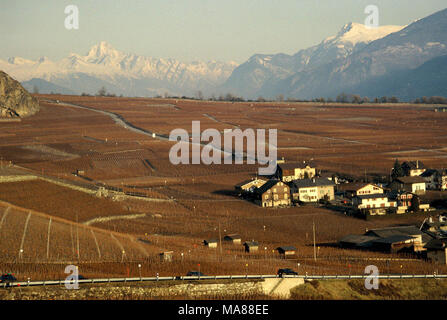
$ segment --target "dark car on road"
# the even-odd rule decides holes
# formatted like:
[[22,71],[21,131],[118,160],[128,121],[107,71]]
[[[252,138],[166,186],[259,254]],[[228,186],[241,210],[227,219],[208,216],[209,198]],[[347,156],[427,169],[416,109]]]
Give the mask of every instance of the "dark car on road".
[[185,275],[188,276],[205,276],[205,274],[201,273],[203,272],[195,271],[190,271]]
[[279,269],[277,273],[279,277],[282,277],[284,275],[298,275],[298,273],[293,270],[289,268],[284,268],[286,269]]
[[1,284],[5,284],[6,282],[6,286],[9,286],[10,283],[17,281],[17,280],[12,274],[8,273],[9,274],[2,274],[0,277],[0,282]]

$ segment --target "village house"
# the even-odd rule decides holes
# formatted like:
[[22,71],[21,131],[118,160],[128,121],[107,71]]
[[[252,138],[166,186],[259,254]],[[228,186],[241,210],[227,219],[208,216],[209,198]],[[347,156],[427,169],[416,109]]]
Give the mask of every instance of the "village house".
[[290,189],[288,185],[281,181],[273,179],[271,179],[259,188],[255,190],[255,203],[263,207],[271,207],[290,206],[291,204]]
[[223,239],[226,243],[227,242],[234,244],[241,244],[241,236],[237,234],[231,234],[229,235],[225,235]]
[[440,177],[440,173],[435,169],[427,169],[427,170],[423,172],[420,176],[421,177],[425,180],[426,184],[426,189],[433,190],[439,190],[441,181]]
[[285,163],[277,165],[277,170],[275,176],[279,179],[284,182],[290,182],[294,180],[303,179],[307,179],[315,177],[316,173],[316,169],[308,164],[298,164]]
[[446,191],[447,189],[447,170],[443,170],[441,173],[441,179],[440,177],[441,183],[441,189],[442,191]]
[[447,239],[433,239],[427,243],[424,247],[426,250],[427,255],[427,259],[428,259],[436,263],[445,264],[443,265],[447,264]]
[[383,194],[384,192],[384,188],[372,183],[345,183],[347,184],[342,184],[338,185],[338,191],[343,193],[345,197],[350,198],[352,198],[356,196],[366,195],[377,194]]
[[404,176],[406,177],[401,177],[397,178],[390,184],[390,188],[394,191],[404,191],[413,193],[418,195],[423,194],[425,194],[426,190],[426,184],[425,179],[419,176]]
[[392,207],[396,207],[397,205],[395,201],[390,200],[386,194],[382,194],[373,194],[361,195],[355,196],[352,200],[352,204],[356,209],[360,210],[367,211],[369,215],[383,215],[387,213],[387,209]]
[[402,251],[413,252],[418,252],[425,251],[424,245],[432,239],[432,237],[414,226],[403,226],[399,227],[392,227],[367,230],[363,235],[348,235],[344,237],[339,241],[339,245],[343,248],[367,249],[369,250],[386,252],[390,253],[394,253]]
[[241,195],[249,193],[251,194],[258,188],[265,184],[267,181],[262,179],[256,178],[257,179],[246,180],[236,185],[235,186],[235,190]]
[[317,202],[321,200],[333,201],[335,197],[334,196],[334,191],[335,183],[329,179],[323,178],[315,178],[311,179],[294,180],[291,189],[293,201],[310,202]]
[[289,258],[295,257],[297,249],[293,246],[281,246],[276,249],[282,258],[286,259]]
[[425,173],[426,169],[422,161],[417,160],[415,161],[407,161],[403,162],[401,166],[406,176],[420,176],[424,171]]
[[203,241],[204,245],[208,247],[209,248],[217,248],[218,242],[218,240],[216,239],[208,239]]
[[243,245],[245,249],[245,252],[249,253],[256,252],[257,252],[259,247],[259,243],[256,241],[247,241],[246,243],[245,241]]
[[396,202],[397,206],[396,207],[396,213],[399,214],[407,213],[409,211],[414,207],[413,200],[417,198],[418,197],[410,192],[402,191],[391,191],[388,195],[389,199],[392,201]]

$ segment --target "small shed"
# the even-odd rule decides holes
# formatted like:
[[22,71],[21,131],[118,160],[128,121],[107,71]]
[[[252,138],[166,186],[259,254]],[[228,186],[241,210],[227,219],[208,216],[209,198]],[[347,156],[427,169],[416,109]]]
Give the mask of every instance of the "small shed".
[[225,235],[223,239],[224,241],[233,243],[234,244],[241,244],[241,236],[238,234],[228,234],[230,235]]
[[163,252],[159,254],[160,258],[160,261],[163,262],[172,262],[173,255],[173,251],[166,251],[164,252]]
[[286,259],[286,258],[295,256],[296,252],[297,249],[293,246],[282,246],[277,248],[278,253],[284,258]]
[[210,248],[217,248],[218,240],[216,239],[208,239],[203,241],[204,245]]
[[245,252],[249,253],[258,251],[259,247],[259,243],[256,241],[248,241],[243,244],[243,245],[245,248]]

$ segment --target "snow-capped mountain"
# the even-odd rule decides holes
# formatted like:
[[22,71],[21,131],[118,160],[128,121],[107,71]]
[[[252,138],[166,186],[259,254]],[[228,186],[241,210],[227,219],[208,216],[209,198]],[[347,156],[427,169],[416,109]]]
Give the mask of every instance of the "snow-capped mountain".
[[[418,73],[407,71],[414,70],[428,61],[433,61],[430,65],[433,71],[433,64],[443,60],[433,59],[447,54],[447,8],[425,18],[417,20],[406,27],[396,26],[385,26],[375,29],[369,29],[360,24],[351,23],[344,26],[337,35],[326,39],[316,46],[300,51],[294,55],[255,55],[236,69],[221,89],[252,98],[262,97],[273,98],[280,94],[289,97],[308,99],[320,97],[334,97],[342,92],[366,96],[372,93],[380,95],[381,90],[370,90],[368,84],[379,83],[381,88],[398,88],[395,83],[389,83],[397,79],[406,80],[405,76],[397,76],[398,73],[414,76]],[[400,89],[395,94],[402,99],[414,99],[410,91],[420,92],[420,90],[412,90],[412,84],[421,82],[409,81],[406,90]],[[439,95],[445,95],[445,91],[437,91]],[[425,71],[423,77],[427,77],[426,68],[421,68]],[[406,94],[399,95],[399,91]],[[447,87],[445,82],[442,87]]]
[[350,55],[354,50],[364,47],[373,41],[384,37],[394,32],[402,30],[404,26],[383,26],[376,28],[368,28],[361,24],[351,22],[343,26],[337,35],[329,37],[317,45],[300,51],[293,55],[280,54],[268,55],[264,55],[258,54],[253,56],[246,62],[237,67],[231,76],[224,85],[222,89],[248,97],[255,98],[259,95],[265,95],[260,89],[264,86],[269,86],[272,81],[277,81],[291,76],[297,72],[313,69],[331,62],[338,59],[343,59]]
[[32,80],[41,79],[58,86],[64,87],[75,92],[96,93],[101,86],[105,86],[108,91],[118,94],[131,95],[141,95],[145,96],[166,93],[182,95],[190,95],[195,93],[199,90],[206,92],[225,81],[237,65],[233,62],[226,63],[217,61],[184,63],[174,59],[167,59],[148,57],[122,52],[115,49],[107,42],[103,41],[89,49],[88,54],[84,56],[73,53],[59,61],[52,61],[45,57],[33,61],[17,57],[11,58],[6,61],[0,60],[0,69],[5,71],[20,81],[25,82]]

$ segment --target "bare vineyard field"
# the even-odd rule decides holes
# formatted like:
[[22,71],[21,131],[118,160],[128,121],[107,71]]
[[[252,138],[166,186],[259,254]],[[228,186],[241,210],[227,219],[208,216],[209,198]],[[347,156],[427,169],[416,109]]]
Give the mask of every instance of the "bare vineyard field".
[[[447,114],[433,112],[430,107],[418,105],[346,105],[303,103],[236,103],[165,99],[123,98],[38,95],[41,102],[41,112],[20,122],[1,123],[0,142],[1,172],[6,175],[15,170],[20,174],[31,174],[85,184],[102,183],[131,192],[138,192],[163,202],[128,198],[114,201],[40,180],[0,183],[0,199],[14,206],[3,220],[0,230],[0,271],[18,273],[23,279],[28,274],[57,278],[63,276],[64,262],[76,262],[88,276],[111,276],[136,275],[138,262],[142,264],[142,274],[148,276],[182,274],[199,266],[205,274],[274,273],[279,266],[297,267],[298,261],[302,272],[331,274],[352,272],[361,273],[372,253],[338,248],[332,245],[347,233],[364,233],[366,228],[405,224],[421,224],[424,216],[408,216],[384,220],[363,221],[312,206],[277,209],[265,209],[236,197],[233,191],[236,183],[256,176],[257,165],[172,165],[168,157],[172,142],[136,133],[118,125],[107,115],[92,111],[49,102],[47,99],[63,101],[115,113],[136,127],[167,136],[173,128],[182,128],[191,131],[191,121],[200,120],[202,129],[263,128],[278,128],[278,155],[290,162],[313,161],[319,169],[356,176],[389,175],[394,159],[407,160],[420,159],[429,167],[447,168]],[[222,250],[204,248],[202,240],[239,232],[243,240],[258,240],[261,247],[259,253],[245,254],[242,246],[223,244]],[[423,261],[385,262],[379,260],[375,262],[390,272],[421,272],[446,271],[444,267]],[[272,250],[281,245],[295,245],[298,250],[297,259],[284,261]],[[160,262],[158,253],[173,250],[173,262]],[[312,223],[316,224],[317,261],[313,260]],[[388,254],[374,253],[375,258],[403,258]],[[28,209],[42,213],[29,216]],[[1,218],[7,205],[1,205],[0,213]],[[83,172],[80,176],[73,175],[75,171]]]

